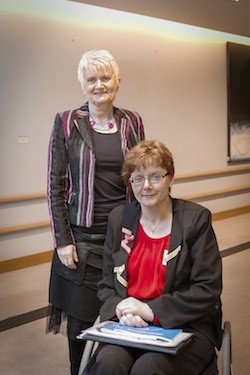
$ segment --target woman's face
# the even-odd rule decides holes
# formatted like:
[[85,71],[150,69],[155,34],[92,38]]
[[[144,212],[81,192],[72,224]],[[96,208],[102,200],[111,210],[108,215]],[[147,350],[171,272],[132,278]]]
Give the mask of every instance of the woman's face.
[[161,167],[154,167],[152,166],[147,168],[134,171],[131,175],[130,179],[133,192],[135,197],[142,206],[155,208],[160,206],[165,203],[169,200],[169,191],[172,184],[172,178],[168,175],[167,171]]
[[85,71],[84,79],[83,84],[83,90],[89,102],[93,104],[98,105],[106,103],[113,103],[119,85],[114,74],[111,69],[100,68],[102,69],[89,69]]

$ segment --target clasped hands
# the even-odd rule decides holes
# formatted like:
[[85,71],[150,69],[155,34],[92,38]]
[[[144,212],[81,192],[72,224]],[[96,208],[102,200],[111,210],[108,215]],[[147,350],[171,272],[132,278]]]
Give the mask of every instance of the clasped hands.
[[129,326],[144,327],[148,326],[148,322],[152,322],[154,318],[154,314],[152,310],[147,303],[145,303],[133,297],[128,297],[121,301],[116,307],[116,314],[118,318],[120,323]]
[[76,264],[78,261],[78,257],[77,253],[76,246],[72,244],[66,246],[57,248],[57,254],[62,264],[72,270],[77,269],[77,265]]

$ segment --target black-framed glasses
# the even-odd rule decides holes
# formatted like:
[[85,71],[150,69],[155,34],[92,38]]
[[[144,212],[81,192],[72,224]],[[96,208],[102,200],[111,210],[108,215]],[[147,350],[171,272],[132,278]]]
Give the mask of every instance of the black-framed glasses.
[[157,184],[161,182],[169,173],[167,172],[164,174],[154,173],[149,176],[145,177],[145,176],[138,175],[134,177],[130,177],[129,180],[133,185],[138,186],[144,185],[146,179],[150,184]]

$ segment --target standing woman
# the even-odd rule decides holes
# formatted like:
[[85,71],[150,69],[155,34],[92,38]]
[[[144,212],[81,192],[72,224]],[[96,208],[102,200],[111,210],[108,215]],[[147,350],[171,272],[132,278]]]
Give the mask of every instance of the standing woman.
[[67,318],[67,331],[72,375],[77,375],[84,347],[84,343],[75,338],[80,331],[92,325],[98,314],[101,303],[97,297],[97,284],[101,278],[103,248],[109,212],[116,206],[126,201],[127,191],[120,174],[121,169],[125,155],[130,148],[144,138],[144,131],[141,118],[138,113],[114,107],[113,103],[120,83],[119,68],[113,56],[107,50],[94,50],[85,53],[82,57],[78,67],[78,78],[87,101],[82,107],[57,114],[49,143],[48,178],[48,200],[51,224],[55,249],[52,264],[49,292],[50,312],[48,331],[55,333],[60,332],[61,325],[63,318]]

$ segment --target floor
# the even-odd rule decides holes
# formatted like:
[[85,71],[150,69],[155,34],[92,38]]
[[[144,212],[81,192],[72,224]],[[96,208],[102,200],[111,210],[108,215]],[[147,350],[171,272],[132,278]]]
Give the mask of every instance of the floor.
[[[1,289],[0,298],[1,307],[0,318],[3,324],[8,317],[9,325],[15,328],[7,328],[1,323],[0,350],[0,374],[17,375],[69,375],[69,367],[67,347],[67,339],[61,335],[45,334],[46,319],[44,312],[47,305],[47,293],[50,268],[49,264],[41,265],[11,272],[0,275]],[[249,296],[250,284],[249,268],[250,264],[250,213],[228,219],[214,222],[214,228],[222,254],[224,287],[222,296],[223,304],[224,320],[229,320],[232,325],[233,359],[234,375],[250,375],[250,357],[249,353],[250,341],[250,300]]]

